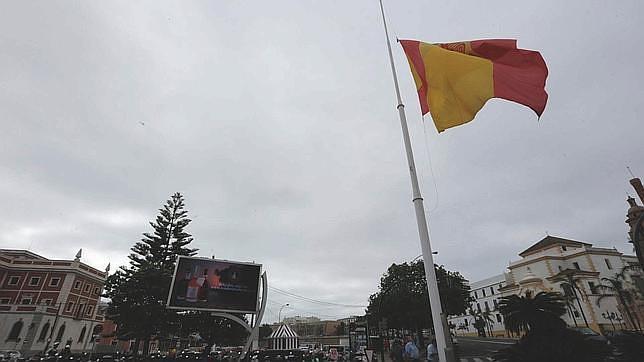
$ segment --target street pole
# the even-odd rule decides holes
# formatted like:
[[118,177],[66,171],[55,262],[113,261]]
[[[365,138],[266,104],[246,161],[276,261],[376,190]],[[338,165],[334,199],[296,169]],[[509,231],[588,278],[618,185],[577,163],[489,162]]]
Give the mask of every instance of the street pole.
[[291,304],[287,303],[283,305],[282,305],[278,313],[278,323],[282,324],[281,323],[281,313],[284,307],[291,306],[289,305]]
[[422,252],[426,277],[433,324],[436,336],[437,347],[440,361],[452,362],[456,360],[452,349],[447,346],[447,336],[441,320],[442,310],[437,282],[435,272],[431,246],[423,202],[419,186],[410,138],[404,109],[395,68],[382,0],[379,1],[382,16],[387,45],[388,52],[397,100],[397,106],[403,135],[403,139],[406,152],[412,187],[412,201],[414,205],[418,230]]

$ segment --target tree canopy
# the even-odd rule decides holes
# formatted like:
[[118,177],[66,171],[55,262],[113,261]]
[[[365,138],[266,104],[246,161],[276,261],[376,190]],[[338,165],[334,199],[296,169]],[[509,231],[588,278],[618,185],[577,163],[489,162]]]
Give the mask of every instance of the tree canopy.
[[[381,278],[378,292],[370,296],[367,312],[374,321],[386,319],[389,328],[402,328],[418,330],[424,328],[429,328],[432,324],[428,294],[423,261],[421,260],[416,262],[397,264],[392,264]],[[470,302],[469,286],[467,281],[460,273],[448,270],[441,266],[435,265],[436,273],[443,311],[448,314],[459,314],[464,313]]]
[[515,333],[537,331],[541,331],[553,328],[562,328],[566,325],[560,317],[566,312],[566,306],[563,297],[560,293],[550,292],[540,292],[533,296],[528,292],[525,296],[513,295],[502,297],[499,303],[499,311],[503,314],[505,322],[506,329]]
[[143,233],[143,238],[132,247],[129,266],[123,266],[107,279],[104,296],[111,299],[107,312],[108,316],[118,324],[117,333],[119,337],[134,338],[148,340],[152,335],[166,334],[177,329],[177,312],[164,308],[177,256],[192,256],[198,251],[187,246],[194,240],[185,230],[191,221],[188,217],[181,193],[175,193],[159,211],[159,215],[150,223],[153,233]]

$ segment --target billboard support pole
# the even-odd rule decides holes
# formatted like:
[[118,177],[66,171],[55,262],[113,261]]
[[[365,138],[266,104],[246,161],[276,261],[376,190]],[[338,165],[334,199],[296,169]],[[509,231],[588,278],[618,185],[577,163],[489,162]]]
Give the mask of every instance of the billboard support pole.
[[253,343],[259,336],[259,329],[266,306],[267,302],[268,285],[266,272],[263,272],[261,277],[262,283],[262,298],[259,310],[257,310],[257,316],[252,327],[248,322],[237,316],[229,313],[217,312],[213,312],[212,315],[227,318],[239,324],[249,332],[249,336],[245,345],[241,358],[243,361],[248,354]]

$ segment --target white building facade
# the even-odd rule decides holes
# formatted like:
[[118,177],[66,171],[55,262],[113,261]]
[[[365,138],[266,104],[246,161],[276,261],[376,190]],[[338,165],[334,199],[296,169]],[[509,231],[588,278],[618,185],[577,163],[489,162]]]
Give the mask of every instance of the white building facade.
[[[598,288],[599,284],[606,284],[601,278],[613,278],[626,266],[635,264],[636,258],[625,255],[615,249],[593,247],[592,244],[551,236],[547,236],[518,255],[522,258],[510,263],[505,274],[490,278],[471,284],[473,302],[472,309],[476,311],[489,309],[489,329],[494,336],[505,335],[505,328],[502,322],[503,318],[496,308],[500,297],[514,294],[525,295],[529,290],[533,295],[541,291],[550,291],[559,292],[567,296],[567,313],[562,317],[569,326],[588,327],[600,333],[617,329],[635,329],[625,307],[619,303],[617,298]],[[474,316],[453,316],[449,320],[455,332],[474,336],[477,332],[473,326]],[[625,284],[635,287],[635,283],[631,283],[632,278],[642,274],[636,271],[629,273]],[[634,315],[633,320],[639,315],[638,306],[629,306]],[[575,285],[574,289],[567,285]]]
[[452,327],[452,332],[463,335],[477,335],[478,332],[474,326],[475,315],[478,314],[485,317],[487,322],[486,331],[487,336],[491,331],[494,336],[501,336],[505,335],[505,329],[502,316],[498,310],[498,304],[499,300],[502,295],[500,289],[506,285],[506,280],[504,274],[501,274],[479,281],[470,284],[470,295],[473,300],[470,308],[472,310],[463,315],[450,317],[449,322]]

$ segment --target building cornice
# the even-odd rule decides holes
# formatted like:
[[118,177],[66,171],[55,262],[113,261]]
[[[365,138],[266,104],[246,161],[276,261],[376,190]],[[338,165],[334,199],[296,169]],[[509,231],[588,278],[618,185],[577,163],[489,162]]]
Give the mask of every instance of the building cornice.
[[587,249],[583,249],[578,252],[567,255],[544,255],[537,258],[525,260],[525,259],[514,262],[514,264],[508,265],[510,269],[523,266],[537,262],[547,260],[567,260],[581,256],[588,255],[604,255],[623,256],[622,253],[614,249],[594,248],[589,248]]
[[107,277],[107,272],[96,269],[88,265],[78,261],[37,259],[31,260],[9,258],[5,256],[0,256],[0,267],[4,267],[11,270],[40,270],[49,272],[53,271],[60,272],[73,272],[84,276],[93,278],[100,282],[104,282]]

